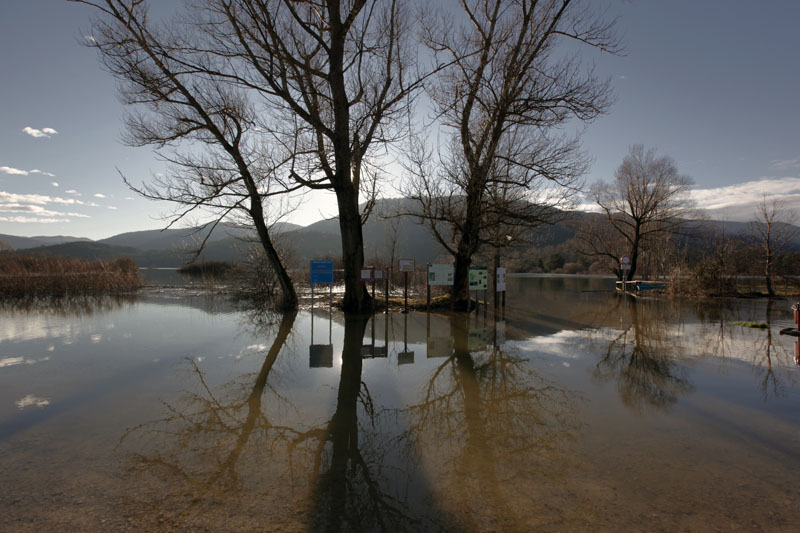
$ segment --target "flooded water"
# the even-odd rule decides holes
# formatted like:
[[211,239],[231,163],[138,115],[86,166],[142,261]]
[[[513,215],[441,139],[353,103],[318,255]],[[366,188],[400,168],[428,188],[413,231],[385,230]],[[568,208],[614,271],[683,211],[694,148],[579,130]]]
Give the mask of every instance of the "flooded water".
[[[625,297],[612,292],[613,282],[601,278],[509,278],[506,312],[482,308],[470,315],[413,313],[350,317],[320,309],[282,316],[240,310],[222,298],[170,291],[129,298],[0,308],[0,531],[76,530],[307,531],[736,530],[800,531],[800,367],[795,365],[795,338],[777,334],[791,323],[790,301],[727,300],[699,303]],[[767,322],[767,329],[744,328],[733,321]]]

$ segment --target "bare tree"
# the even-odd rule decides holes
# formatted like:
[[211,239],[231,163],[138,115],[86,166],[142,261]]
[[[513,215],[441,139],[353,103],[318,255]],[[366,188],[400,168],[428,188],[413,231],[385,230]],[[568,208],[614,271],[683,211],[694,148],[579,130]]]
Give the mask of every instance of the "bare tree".
[[610,105],[610,85],[596,77],[591,69],[585,72],[576,56],[564,58],[556,49],[563,40],[572,40],[613,52],[616,47],[611,30],[613,25],[591,15],[586,4],[569,0],[541,2],[530,0],[462,0],[462,24],[430,25],[424,36],[430,49],[453,65],[439,73],[429,89],[438,120],[450,135],[436,157],[421,157],[423,141],[407,152],[417,155],[406,164],[412,176],[405,194],[418,202],[417,215],[426,220],[438,240],[455,258],[453,297],[459,307],[466,303],[468,270],[474,254],[492,237],[488,229],[500,225],[533,227],[547,222],[570,197],[587,165],[577,139],[556,131],[572,118],[588,122]]
[[797,235],[800,230],[794,223],[796,218],[794,214],[786,212],[784,203],[776,198],[768,201],[765,195],[756,210],[756,219],[751,225],[751,232],[758,244],[763,265],[763,274],[768,295],[772,298],[776,295],[773,284],[774,271],[776,259],[783,251],[788,243]]
[[[165,121],[174,118],[172,126],[186,136],[205,134],[209,121],[224,119],[209,144],[218,143],[236,163],[236,173],[243,174],[241,164],[269,153],[268,172],[283,189],[301,188],[334,191],[338,205],[346,288],[343,306],[346,310],[368,310],[372,305],[359,273],[364,261],[362,228],[377,195],[381,170],[377,162],[388,144],[402,136],[414,94],[423,81],[411,42],[411,25],[401,0],[340,2],[336,0],[203,0],[192,4],[189,26],[174,24],[167,33],[170,47],[154,39],[147,25],[147,12],[142,0],[81,1],[95,6],[117,23],[108,25],[107,46],[99,46],[112,71],[136,89],[153,85],[141,102],[152,104],[158,114],[174,105],[174,96],[207,110],[200,118],[166,115]],[[217,159],[193,161],[189,173],[217,172],[222,183],[232,179],[227,167],[219,168]],[[239,146],[248,131],[258,131],[271,148],[246,146],[241,157],[231,155],[227,145]],[[134,122],[132,130],[146,138],[151,129]],[[158,134],[150,143],[171,141]],[[209,88],[196,97],[192,91],[205,87]],[[362,195],[365,201],[363,210],[358,209]]]
[[254,228],[281,291],[279,308],[297,308],[297,298],[292,281],[270,236],[269,227],[278,217],[268,204],[275,195],[288,192],[300,186],[281,182],[276,173],[285,162],[275,159],[258,126],[256,113],[245,91],[226,83],[214,74],[218,65],[200,53],[200,46],[166,27],[156,27],[149,22],[147,5],[140,1],[110,0],[95,2],[79,0],[96,8],[101,15],[94,21],[91,39],[86,43],[98,50],[103,64],[120,82],[120,95],[126,104],[142,106],[150,112],[135,111],[127,116],[126,143],[136,146],[155,146],[159,154],[172,165],[168,176],[157,176],[148,184],[137,186],[125,180],[130,187],[144,197],[177,203],[170,226],[191,214],[213,212],[214,218],[205,239],[223,219],[243,213]]
[[[337,199],[345,276],[344,309],[354,311],[371,309],[371,300],[358,274],[364,262],[362,227],[374,202],[381,169],[369,163],[390,143],[401,137],[413,96],[425,77],[419,73],[410,30],[410,19],[401,0],[340,2],[336,0],[207,0],[206,29],[214,46],[212,53],[228,61],[225,77],[258,93],[281,119],[273,123],[274,134],[292,154],[291,179],[307,187],[333,191]],[[366,194],[366,210],[359,212],[359,198]]]
[[[679,174],[674,160],[667,156],[657,157],[655,149],[646,150],[642,145],[633,145],[617,171],[613,182],[599,182],[591,189],[594,198],[604,214],[605,224],[591,224],[584,227],[579,236],[583,243],[583,254],[610,258],[619,279],[633,280],[640,257],[647,244],[657,238],[677,231],[684,218],[689,215],[692,202],[689,196],[689,190],[693,182],[689,177]],[[630,258],[630,269],[625,271],[620,268],[620,257],[627,254]]]

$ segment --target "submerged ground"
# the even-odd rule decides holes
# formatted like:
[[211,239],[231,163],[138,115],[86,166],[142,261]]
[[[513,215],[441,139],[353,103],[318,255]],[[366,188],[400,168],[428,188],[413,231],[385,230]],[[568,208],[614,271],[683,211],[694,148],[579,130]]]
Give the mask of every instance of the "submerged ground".
[[[800,487],[800,367],[795,366],[795,339],[777,334],[791,323],[790,301],[722,300],[700,304],[625,297],[612,292],[613,281],[596,278],[510,278],[506,311],[462,315],[411,313],[347,318],[324,307],[283,316],[240,310],[221,297],[168,292],[124,300],[103,299],[52,306],[3,306],[0,319],[0,531],[190,530],[194,531],[421,530],[501,531],[518,530],[800,530]],[[764,331],[730,324],[736,321],[768,322]]]

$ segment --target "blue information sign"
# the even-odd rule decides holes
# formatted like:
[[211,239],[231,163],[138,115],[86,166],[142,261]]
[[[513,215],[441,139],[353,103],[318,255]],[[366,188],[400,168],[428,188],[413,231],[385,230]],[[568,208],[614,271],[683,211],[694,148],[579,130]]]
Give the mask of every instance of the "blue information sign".
[[333,283],[334,279],[333,266],[333,260],[312,260],[310,263],[310,284],[328,284]]

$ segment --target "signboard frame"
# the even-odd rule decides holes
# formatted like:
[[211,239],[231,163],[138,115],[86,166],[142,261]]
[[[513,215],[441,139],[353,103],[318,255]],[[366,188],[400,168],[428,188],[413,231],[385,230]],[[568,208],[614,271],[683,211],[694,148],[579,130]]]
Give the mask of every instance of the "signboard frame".
[[450,264],[433,264],[428,266],[428,285],[433,286],[452,286],[454,282],[454,265]]
[[415,259],[399,259],[398,266],[398,272],[415,272]]
[[474,266],[469,268],[468,277],[468,290],[472,291],[483,290],[488,290],[488,268],[485,266]]
[[332,284],[334,281],[334,264],[333,260],[310,260],[310,269],[309,280],[311,285],[320,284]]
[[497,267],[496,272],[496,292],[504,292],[506,289],[506,279],[505,281],[507,269],[502,267]]

